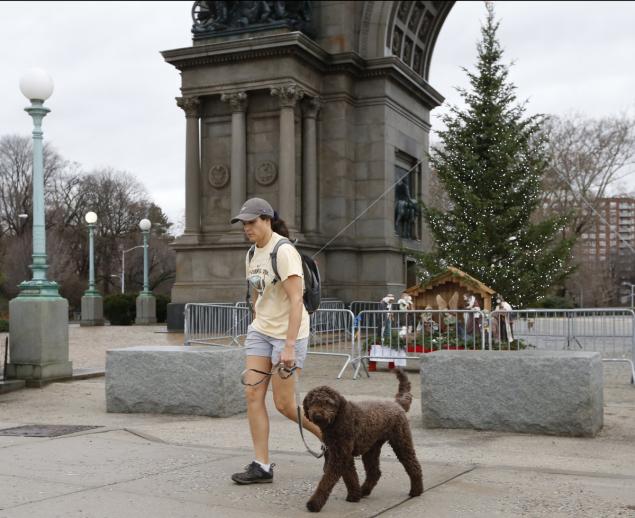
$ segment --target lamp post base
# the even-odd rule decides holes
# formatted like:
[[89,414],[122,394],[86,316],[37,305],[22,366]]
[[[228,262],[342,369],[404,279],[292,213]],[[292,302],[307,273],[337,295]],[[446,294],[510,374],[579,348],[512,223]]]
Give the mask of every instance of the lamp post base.
[[86,291],[81,300],[81,317],[80,326],[84,327],[95,326],[104,326],[103,309],[103,297],[97,292],[92,292]]
[[156,299],[151,292],[141,292],[136,299],[136,316],[135,325],[145,325],[154,324],[157,322],[156,315]]
[[68,301],[60,297],[44,296],[28,296],[23,293],[9,303],[10,319],[10,361],[7,365],[7,378],[40,381],[44,381],[72,376],[72,363],[69,359],[68,320]]
[[22,282],[19,286],[20,290],[18,297],[26,297],[30,298],[35,297],[53,297],[60,298],[59,289],[59,285],[55,281],[41,280],[31,280]]

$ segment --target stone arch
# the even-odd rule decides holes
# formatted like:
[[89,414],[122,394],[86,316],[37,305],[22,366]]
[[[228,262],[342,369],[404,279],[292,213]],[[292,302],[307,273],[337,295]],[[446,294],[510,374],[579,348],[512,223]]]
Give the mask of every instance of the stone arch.
[[453,1],[417,0],[419,1],[364,1],[359,37],[358,49],[361,56],[368,59],[396,56],[427,81],[433,52],[436,41],[444,22],[454,3]]

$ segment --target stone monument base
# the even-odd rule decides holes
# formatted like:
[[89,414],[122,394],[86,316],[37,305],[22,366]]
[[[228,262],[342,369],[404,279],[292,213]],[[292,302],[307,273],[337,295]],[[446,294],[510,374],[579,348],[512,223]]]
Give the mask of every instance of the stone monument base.
[[142,325],[154,324],[157,322],[156,315],[156,298],[150,293],[145,293],[141,292],[136,299],[136,317],[135,324]]
[[544,351],[497,352],[493,351],[440,351],[423,355],[421,362],[421,392],[423,425],[427,428],[466,428],[574,436],[595,436],[603,426],[603,369],[599,353],[586,352]]
[[185,303],[167,303],[167,328],[168,332],[184,332],[184,321]]
[[6,368],[7,379],[22,379],[28,381],[46,381],[61,378],[68,378],[72,376],[72,364],[69,360],[68,337],[68,301],[60,297],[43,297],[17,297],[9,303],[10,319],[10,360]]
[[225,417],[246,411],[244,388],[240,382],[240,376],[244,366],[244,350],[240,348],[230,348],[218,346],[141,346],[107,351],[106,374],[106,404],[108,412],[186,414]]
[[103,299],[101,295],[97,294],[85,294],[81,300],[81,317],[80,326],[104,326],[103,309]]

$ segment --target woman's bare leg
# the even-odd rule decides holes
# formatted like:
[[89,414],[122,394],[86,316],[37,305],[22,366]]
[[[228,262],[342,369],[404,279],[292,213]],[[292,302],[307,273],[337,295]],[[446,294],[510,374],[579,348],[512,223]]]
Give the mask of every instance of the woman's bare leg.
[[[269,383],[269,376],[263,382],[253,387],[245,386],[245,396],[247,404],[247,412],[250,429],[255,455],[255,459],[265,464],[269,464],[269,451],[268,447],[269,433],[269,419],[266,406],[265,399],[266,394]],[[270,358],[261,356],[246,356],[246,369],[254,369],[265,372],[270,372],[272,366]],[[262,379],[263,375],[252,372],[247,372],[245,381],[248,383],[256,383]]]

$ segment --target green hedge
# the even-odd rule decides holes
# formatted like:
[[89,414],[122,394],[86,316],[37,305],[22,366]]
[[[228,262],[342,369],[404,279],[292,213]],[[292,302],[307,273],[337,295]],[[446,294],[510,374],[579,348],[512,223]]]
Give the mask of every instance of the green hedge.
[[572,309],[575,307],[574,303],[571,299],[554,295],[548,295],[539,301],[535,306],[536,308],[551,309]]
[[[109,295],[104,298],[104,315],[106,319],[110,321],[111,325],[130,325],[134,323],[136,316],[136,299],[139,293],[131,294],[117,294]],[[158,324],[167,322],[167,306],[171,299],[164,295],[155,295],[156,301],[156,315]]]
[[9,332],[9,321],[7,320],[0,319],[0,332]]
[[105,297],[103,303],[105,318],[110,321],[111,325],[130,325],[134,323],[136,314],[136,298],[137,294],[113,294]]

